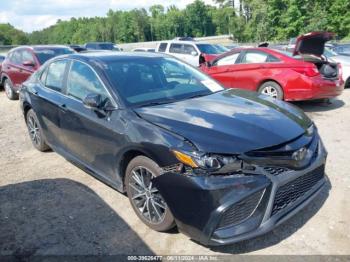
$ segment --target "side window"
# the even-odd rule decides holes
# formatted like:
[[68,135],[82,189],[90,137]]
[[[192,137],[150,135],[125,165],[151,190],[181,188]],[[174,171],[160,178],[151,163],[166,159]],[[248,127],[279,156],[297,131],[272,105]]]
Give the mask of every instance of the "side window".
[[267,62],[280,62],[280,60],[276,57],[272,55],[269,55],[267,59]]
[[170,45],[169,52],[172,53],[183,53],[182,48],[182,44],[177,44],[173,43]]
[[265,63],[267,61],[268,55],[268,54],[264,52],[254,51],[247,51],[241,62],[242,63]]
[[33,62],[35,61],[33,56],[31,52],[27,50],[23,50],[22,53],[22,63],[28,61],[35,63]]
[[192,52],[198,53],[197,52],[193,46],[191,45],[185,44],[184,47],[184,53],[187,54],[192,54]]
[[103,101],[104,100],[109,97],[109,96],[105,88],[100,81],[93,70],[88,66],[80,62],[75,61],[72,65],[70,71],[68,75],[67,84],[67,95],[71,96],[81,101],[85,99],[87,95],[92,93],[101,95]]
[[214,65],[218,66],[233,65],[236,63],[238,56],[239,58],[240,53],[236,53],[229,55],[222,58],[217,61],[216,61]]
[[47,74],[45,83],[46,87],[57,91],[61,91],[63,89],[64,81],[64,76],[67,63],[67,61],[61,60],[60,61],[54,62],[50,64],[47,70]]
[[21,64],[21,55],[20,51],[14,51],[10,57],[11,64],[12,63],[19,65]]
[[167,43],[162,43],[159,45],[158,52],[165,52],[167,47]]

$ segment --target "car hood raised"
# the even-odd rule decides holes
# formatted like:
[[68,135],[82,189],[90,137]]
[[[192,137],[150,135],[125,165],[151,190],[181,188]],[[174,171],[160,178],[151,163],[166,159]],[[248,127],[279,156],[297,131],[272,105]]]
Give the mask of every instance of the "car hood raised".
[[305,133],[306,129],[311,125],[311,121],[302,111],[291,105],[262,95],[258,96],[256,93],[235,89],[231,89],[207,96],[161,105],[138,108],[134,110],[141,118],[184,137],[193,143],[199,151],[205,152],[227,154],[237,154],[282,144],[294,139],[299,136]]
[[294,57],[296,55],[310,55],[321,56],[324,52],[326,42],[331,40],[335,37],[334,33],[326,32],[311,32],[313,33],[309,33],[299,36],[296,41],[295,47],[293,53]]

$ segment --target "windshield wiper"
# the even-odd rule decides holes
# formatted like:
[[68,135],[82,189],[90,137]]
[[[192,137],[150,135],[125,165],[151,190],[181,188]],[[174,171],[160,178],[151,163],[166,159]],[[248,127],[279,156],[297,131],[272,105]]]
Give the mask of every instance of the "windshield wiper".
[[174,101],[158,101],[156,102],[151,102],[138,105],[137,107],[144,107],[153,106],[165,104],[171,103]]

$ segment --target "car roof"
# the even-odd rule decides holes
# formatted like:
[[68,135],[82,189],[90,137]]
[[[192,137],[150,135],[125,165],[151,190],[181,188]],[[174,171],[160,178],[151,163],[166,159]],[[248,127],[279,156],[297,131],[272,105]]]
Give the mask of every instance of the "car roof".
[[114,46],[114,43],[110,42],[88,42],[85,44],[113,44]]
[[170,40],[168,41],[162,41],[159,43],[169,43],[173,44],[171,43],[182,44],[195,44],[193,45],[200,44],[211,44],[207,42],[197,41],[190,41],[174,40]]
[[118,52],[107,51],[103,52],[98,52],[78,53],[70,54],[62,56],[59,57],[62,58],[66,58],[75,59],[87,62],[104,62],[120,60],[124,60],[130,58],[138,59],[147,58],[154,58],[169,57],[168,55],[156,53],[146,52]]
[[64,45],[32,45],[28,46],[20,46],[12,49],[11,51],[23,49],[30,49],[35,51],[36,50],[48,49],[53,48],[60,48],[69,49],[69,47]]

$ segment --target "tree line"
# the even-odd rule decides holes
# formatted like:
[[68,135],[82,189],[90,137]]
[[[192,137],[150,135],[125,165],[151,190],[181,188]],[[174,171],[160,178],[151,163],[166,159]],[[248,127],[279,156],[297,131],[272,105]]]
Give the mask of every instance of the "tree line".
[[202,0],[197,0],[184,8],[180,9],[173,5],[167,8],[161,5],[154,5],[147,10],[143,8],[134,9],[129,11],[109,10],[105,17],[81,18],[73,18],[68,21],[58,20],[56,24],[45,29],[27,34],[8,24],[0,24],[0,43],[7,44],[81,44],[91,41],[108,41],[118,43],[123,43],[171,39],[177,36],[189,36],[198,37],[225,34],[231,34],[236,41],[242,42],[285,41],[290,38],[311,31],[331,31],[336,33],[340,39],[350,39],[350,0],[215,0],[218,6],[206,5]]

